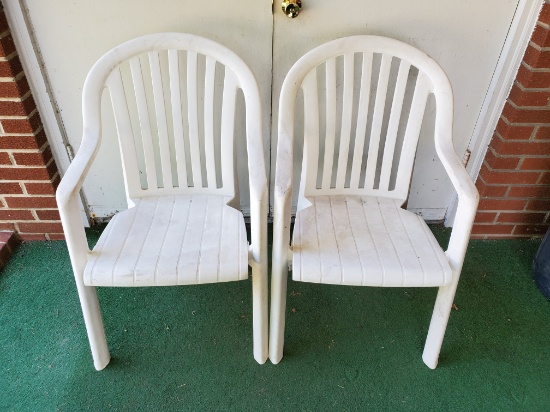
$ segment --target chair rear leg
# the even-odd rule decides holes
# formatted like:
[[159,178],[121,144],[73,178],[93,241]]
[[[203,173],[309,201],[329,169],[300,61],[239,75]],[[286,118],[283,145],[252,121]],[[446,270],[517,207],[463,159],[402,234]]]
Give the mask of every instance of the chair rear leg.
[[254,359],[260,364],[264,364],[268,357],[268,333],[267,290],[267,277],[265,273],[262,273],[261,265],[256,264],[252,266],[253,319],[253,335]]
[[99,371],[105,368],[110,361],[110,356],[105,334],[102,317],[95,287],[85,286],[82,281],[77,281],[77,285],[78,293],[83,313],[84,319],[92,354],[95,369]]
[[426,341],[422,357],[424,362],[429,368],[434,369],[436,368],[448,321],[453,303],[458,281],[456,281],[448,285],[439,288]]

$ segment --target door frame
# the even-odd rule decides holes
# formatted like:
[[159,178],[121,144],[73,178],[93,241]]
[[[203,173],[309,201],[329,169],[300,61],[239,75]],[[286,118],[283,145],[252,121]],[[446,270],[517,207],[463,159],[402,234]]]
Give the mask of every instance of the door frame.
[[[474,181],[476,180],[485,156],[491,138],[511,88],[541,10],[544,0],[520,0],[513,18],[491,81],[468,146],[470,157],[467,167],[468,172]],[[72,149],[69,143],[53,97],[49,83],[31,25],[27,15],[24,0],[2,0],[14,40],[34,98],[40,114],[53,155],[62,176],[67,169],[72,157]],[[453,225],[457,205],[457,198],[454,194],[448,207],[444,222],[448,227]],[[86,219],[87,213],[82,202],[81,209]]]

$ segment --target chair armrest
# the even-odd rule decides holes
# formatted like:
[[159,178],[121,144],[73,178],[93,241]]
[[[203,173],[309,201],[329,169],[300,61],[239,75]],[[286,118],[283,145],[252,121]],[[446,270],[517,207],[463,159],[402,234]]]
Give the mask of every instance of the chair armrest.
[[80,188],[97,152],[99,145],[99,128],[92,130],[85,130],[84,133],[81,146],[62,179],[56,191],[56,199],[73,268],[75,274],[82,273],[87,260],[86,254],[89,250],[84,228],[80,214],[78,198]]
[[476,213],[479,200],[479,193],[472,180],[456,153],[452,144],[452,140],[449,138],[435,147],[447,173],[458,195],[458,205],[456,215],[449,242],[448,247],[445,253],[454,272],[459,274],[461,270]]

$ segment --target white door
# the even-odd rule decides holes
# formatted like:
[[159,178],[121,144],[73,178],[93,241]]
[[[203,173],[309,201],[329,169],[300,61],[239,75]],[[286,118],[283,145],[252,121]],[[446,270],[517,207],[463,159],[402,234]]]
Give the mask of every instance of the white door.
[[[519,0],[396,0],[389,2],[374,0],[352,0],[336,2],[325,0],[302,0],[303,8],[299,16],[291,20],[281,12],[280,0],[271,1],[257,0],[242,5],[222,0],[192,2],[188,0],[168,0],[157,2],[144,0],[90,1],[58,0],[54,1],[22,0],[55,102],[70,145],[77,150],[81,139],[81,88],[89,68],[104,52],[128,39],[153,32],[180,31],[205,36],[229,47],[242,57],[251,68],[259,83],[263,100],[265,149],[267,156],[275,154],[278,97],[283,79],[294,62],[306,52],[327,41],[347,35],[362,34],[376,34],[395,38],[413,45],[424,51],[440,63],[449,76],[455,92],[455,147],[460,156],[465,152]],[[84,186],[84,190],[90,213],[99,217],[108,216],[126,207],[119,156],[113,124],[107,125],[101,152]],[[432,140],[421,139],[414,172],[408,208],[423,215],[427,220],[439,220],[443,218],[452,194],[452,189],[436,156]],[[274,163],[270,173],[273,180]]]
[[[273,48],[273,119],[277,119],[279,92],[286,73],[297,59],[311,49],[330,40],[345,36],[363,34],[374,34],[394,38],[413,45],[428,54],[441,65],[449,77],[454,90],[455,106],[454,142],[457,153],[462,156],[466,151],[519,0],[414,0],[380,1],[376,0],[337,1],[323,0],[302,0],[302,9],[299,15],[292,19],[282,13],[280,0],[275,0]],[[432,139],[428,138],[428,120],[420,139],[407,208],[422,215],[425,219],[430,221],[443,220],[454,189],[437,157]],[[272,156],[275,155],[277,123],[272,121]],[[295,150],[295,176],[299,176],[301,153]],[[298,149],[299,132],[297,128],[296,135]],[[272,183],[274,176],[274,165],[272,161]],[[427,118],[431,109],[428,105]]]

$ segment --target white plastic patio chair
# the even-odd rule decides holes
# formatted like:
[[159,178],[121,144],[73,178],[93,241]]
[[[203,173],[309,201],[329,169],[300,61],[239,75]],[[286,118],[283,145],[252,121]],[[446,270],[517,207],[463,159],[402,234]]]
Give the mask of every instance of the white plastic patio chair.
[[[83,136],[80,148],[58,187],[57,199],[96,370],[102,370],[109,362],[110,358],[95,286],[164,286],[247,280],[249,264],[252,269],[254,356],[258,363],[265,363],[268,354],[267,325],[267,230],[267,190],[261,128],[261,104],[258,86],[250,69],[235,53],[215,42],[193,35],[177,33],[162,33],[136,38],[110,50],[90,70],[83,89]],[[93,250],[89,251],[78,204],[79,190],[101,143],[101,101],[104,88],[109,89],[121,152],[128,209],[115,215],[107,226]],[[246,145],[248,158],[251,225],[251,241],[249,246],[243,214],[227,204],[236,195],[234,133],[237,89],[243,90],[246,114]],[[221,132],[215,132],[215,116],[221,124]],[[214,109],[217,95],[220,108]]]
[[[424,362],[432,369],[436,366],[465,254],[478,201],[478,192],[453,149],[452,138],[453,106],[452,88],[444,72],[429,56],[405,43],[379,36],[354,36],[329,42],[311,51],[298,60],[287,75],[282,87],[278,123],[278,140],[274,197],[274,230],[270,328],[270,360],[278,364],[283,354],[285,311],[288,268],[293,271],[293,280],[329,284],[398,287],[440,287],[423,355]],[[437,153],[458,195],[459,203],[453,230],[447,250],[442,250],[424,221],[418,216],[402,208],[407,199],[420,130],[429,93],[434,95],[436,106],[434,142]],[[292,243],[290,238],[293,179],[293,144],[295,101],[300,88],[303,92],[304,116],[304,154]],[[337,65],[342,63],[343,67],[342,100],[341,111],[337,110]],[[358,79],[359,95],[354,97],[354,79]],[[336,133],[338,120],[342,128]],[[325,119],[319,113],[324,107]]]

